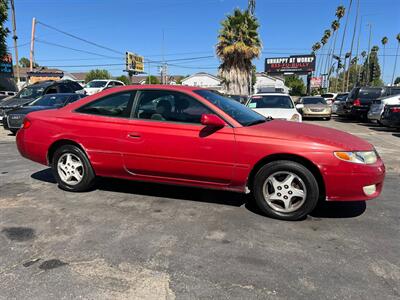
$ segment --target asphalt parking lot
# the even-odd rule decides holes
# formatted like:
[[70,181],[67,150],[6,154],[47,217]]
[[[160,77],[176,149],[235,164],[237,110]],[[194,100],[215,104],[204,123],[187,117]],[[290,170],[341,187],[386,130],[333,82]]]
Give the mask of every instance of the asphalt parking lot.
[[380,198],[369,202],[331,203],[320,207],[304,221],[286,222],[269,219],[259,214],[246,196],[232,193],[103,179],[96,190],[85,193],[69,193],[58,189],[49,169],[20,157],[15,146],[15,138],[0,129],[0,299],[68,299],[80,297],[86,299],[255,299],[292,299],[400,299],[400,207],[399,203],[400,147],[400,132],[368,124],[333,119],[329,121],[306,121],[343,130],[366,139],[375,145],[386,164],[387,174],[384,190]]

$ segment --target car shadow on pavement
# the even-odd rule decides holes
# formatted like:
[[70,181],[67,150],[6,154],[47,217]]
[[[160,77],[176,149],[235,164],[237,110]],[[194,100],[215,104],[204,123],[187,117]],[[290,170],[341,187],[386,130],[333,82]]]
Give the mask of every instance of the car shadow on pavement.
[[345,202],[323,202],[319,203],[310,216],[320,218],[353,218],[361,215],[365,212],[366,208],[366,201],[347,201]]
[[[244,205],[246,209],[255,214],[266,216],[256,205],[254,200],[250,194],[244,194],[232,192],[202,189],[198,188],[159,184],[125,180],[112,178],[99,178],[97,183],[94,189],[119,193],[123,193],[146,196],[203,202],[223,205],[227,205],[239,207]],[[364,213],[366,209],[366,204],[364,200],[357,202],[324,202],[319,204],[310,215],[311,217],[324,218],[349,218],[356,217]],[[31,175],[32,178],[41,181],[56,184],[51,169],[47,168]]]
[[400,133],[394,133],[392,134],[395,138],[396,137],[400,138]]

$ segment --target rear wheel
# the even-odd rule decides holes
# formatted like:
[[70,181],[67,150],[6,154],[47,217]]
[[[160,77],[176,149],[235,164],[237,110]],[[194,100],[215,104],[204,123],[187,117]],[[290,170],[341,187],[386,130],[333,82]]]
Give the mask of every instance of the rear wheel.
[[298,220],[303,218],[309,214],[315,207],[318,201],[319,195],[319,191],[318,184],[313,174],[304,166],[296,162],[283,160],[269,163],[262,167],[256,174],[254,182],[253,191],[256,202],[259,208],[268,216],[283,220]]
[[15,135],[17,134],[18,130],[19,129],[10,129],[11,133]]
[[95,184],[95,175],[92,167],[85,153],[78,147],[74,145],[63,145],[55,151],[52,162],[52,170],[59,187],[65,190],[75,192],[80,192],[89,190]]

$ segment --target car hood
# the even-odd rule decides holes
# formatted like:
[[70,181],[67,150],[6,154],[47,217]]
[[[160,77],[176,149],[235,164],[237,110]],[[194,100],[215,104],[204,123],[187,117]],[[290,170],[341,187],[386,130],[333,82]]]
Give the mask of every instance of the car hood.
[[31,102],[36,99],[30,98],[20,98],[10,97],[12,98],[7,98],[0,102],[0,107],[5,107],[3,108],[12,107],[17,107]]
[[277,108],[260,108],[258,109],[253,109],[253,110],[266,117],[271,117],[274,119],[290,119],[292,118],[294,114],[298,114],[297,110],[293,109]]
[[25,107],[19,108],[8,112],[8,115],[13,114],[25,114],[25,115],[31,112],[45,110],[53,109],[57,109],[59,107],[49,106],[27,106]]
[[103,88],[84,88],[84,89],[88,95],[91,95],[99,92],[103,90]]
[[371,144],[364,140],[348,133],[338,130],[310,124],[277,120],[274,120],[247,127],[244,127],[247,134],[254,136],[265,137],[285,140],[291,142],[301,142],[308,143],[315,148],[319,145],[329,146],[335,150],[354,151],[366,151],[374,149]]

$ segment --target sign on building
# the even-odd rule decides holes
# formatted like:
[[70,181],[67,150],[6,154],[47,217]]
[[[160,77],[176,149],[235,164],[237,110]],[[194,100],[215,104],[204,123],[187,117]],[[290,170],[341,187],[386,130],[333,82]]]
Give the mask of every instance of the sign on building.
[[322,87],[323,78],[321,77],[312,77],[310,82],[311,86],[311,88],[318,88]]
[[316,60],[315,55],[295,55],[287,57],[283,57],[265,58],[265,72],[271,75],[281,75],[295,73],[300,75],[302,74],[304,75],[315,70]]
[[144,73],[144,57],[142,56],[137,55],[131,52],[126,52],[126,70],[127,72],[138,73]]
[[4,57],[0,59],[0,77],[3,78],[12,78],[13,76],[13,70],[12,57],[10,53],[7,53]]

